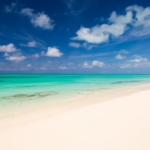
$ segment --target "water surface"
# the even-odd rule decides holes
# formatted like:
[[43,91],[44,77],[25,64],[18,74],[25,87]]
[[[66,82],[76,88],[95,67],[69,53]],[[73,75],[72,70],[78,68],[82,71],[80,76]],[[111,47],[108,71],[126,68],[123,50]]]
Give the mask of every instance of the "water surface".
[[110,90],[116,88],[121,88],[134,85],[132,86],[143,84],[150,83],[150,75],[42,75],[38,74],[28,75],[24,74],[22,75],[16,74],[12,75],[6,74],[2,74],[4,75],[0,75],[0,111],[6,111],[9,109],[25,108],[30,105],[33,104],[48,102],[66,100],[66,99],[71,100],[84,95],[92,93],[98,91],[100,92],[104,90]]

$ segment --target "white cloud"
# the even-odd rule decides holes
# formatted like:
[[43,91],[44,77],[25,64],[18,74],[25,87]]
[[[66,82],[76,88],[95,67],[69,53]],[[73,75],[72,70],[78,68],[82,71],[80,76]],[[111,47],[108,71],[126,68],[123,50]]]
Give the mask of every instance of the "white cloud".
[[93,61],[90,63],[84,62],[83,67],[84,68],[88,68],[99,67],[102,68],[100,67],[104,67],[105,63],[104,65],[104,62],[102,62],[94,60],[95,61]]
[[85,48],[89,50],[93,48],[94,47],[96,46],[94,45],[93,45],[86,43],[86,42],[82,44],[73,42],[70,42],[69,45],[70,47],[79,48]]
[[11,55],[13,56],[8,56],[7,55],[6,60],[19,62],[24,60],[25,58],[26,60],[26,57],[21,55]]
[[118,54],[118,56],[117,54],[115,58],[118,60],[120,60],[124,59],[124,55],[123,57],[121,54]]
[[9,53],[5,53],[4,56],[5,57],[9,56]]
[[26,57],[22,55],[21,56],[20,50],[15,47],[13,43],[9,43],[11,44],[5,45],[0,46],[0,52],[4,52],[4,56],[6,60],[15,61],[19,61],[17,62],[22,61],[25,59],[26,59]]
[[35,58],[39,58],[40,57],[39,54],[37,54],[37,53],[32,56]]
[[84,61],[83,68],[91,68],[91,65],[89,63],[85,62]]
[[123,49],[124,50],[120,50],[119,53],[124,54],[129,54],[129,52],[127,50]]
[[36,42],[34,41],[30,42],[29,41],[27,45],[29,46],[27,47],[36,47]]
[[112,36],[117,37],[123,34],[126,28],[127,27],[123,24],[115,24],[107,25],[109,24],[104,24],[100,26],[95,26],[91,28],[88,28],[82,27],[76,32],[77,36],[72,38],[72,40],[83,40],[89,43],[99,44],[102,43],[107,42],[109,39],[110,35],[114,35]]
[[60,66],[59,69],[64,70],[69,69],[65,66]]
[[30,68],[30,67],[33,65],[29,64],[26,66]]
[[24,15],[28,16],[31,20],[30,20],[32,24],[36,27],[40,27],[40,28],[49,30],[50,29],[52,30],[54,26],[52,23],[53,23],[53,20],[51,19],[50,18],[48,15],[43,12],[37,13],[38,14],[33,13],[33,9],[27,8],[25,8],[21,10],[21,13]]
[[16,3],[12,2],[11,5],[8,5],[4,7],[5,12],[8,13],[13,11],[17,5]]
[[134,57],[133,55],[134,59],[128,60],[128,62],[135,63],[147,62],[149,60],[146,58],[142,57],[138,55],[134,55]]
[[0,52],[11,53],[17,51],[17,50],[13,43],[11,43],[7,45],[0,45]]
[[[23,8],[21,11],[22,14],[27,16],[32,17],[34,16],[33,9],[27,8]],[[31,17],[31,19],[32,19],[32,18]]]
[[99,31],[98,27],[95,27],[91,29],[89,28],[82,27],[76,32],[77,36],[78,37],[73,37],[72,40],[83,40],[89,43],[92,43],[97,44],[102,43],[108,41],[109,35],[106,33],[107,34],[99,33],[96,32],[98,28],[98,32]]
[[120,53],[115,56],[115,59],[120,60],[124,59],[126,57],[121,54],[127,55],[129,52],[127,50],[123,49],[118,52]]
[[36,47],[36,42],[34,41],[30,41],[32,42],[28,42],[27,44],[20,44],[20,46],[29,47]]
[[95,45],[91,44],[89,44],[85,42],[85,44],[84,42],[82,46],[87,49],[90,50],[94,47],[97,47]]
[[149,67],[150,65],[150,63],[148,59],[138,55],[134,55],[133,58],[133,59],[128,60],[124,63],[120,65],[120,68],[136,68],[145,67]]
[[145,27],[143,28],[142,26],[138,26],[140,27],[137,27],[131,31],[127,37],[125,38],[130,39],[132,38],[133,40],[133,37],[138,37],[136,38],[148,35],[150,35],[150,28],[149,27]]
[[116,24],[128,24],[132,22],[132,19],[133,15],[131,11],[130,11],[125,14],[127,15],[117,15],[116,12],[112,12],[111,17],[110,15],[109,21]]
[[92,66],[103,67],[105,64],[102,62],[93,60],[95,61],[92,62]]
[[121,70],[122,69],[129,68],[134,68],[138,66],[136,65],[132,65],[134,64],[128,63],[127,62],[120,65]]
[[146,62],[134,63],[126,62],[120,65],[120,68],[124,69],[125,68],[139,68],[150,67],[150,62],[148,61]]
[[81,44],[80,43],[70,42],[69,45],[71,47],[77,48],[81,47]]
[[132,24],[135,26],[142,26],[140,25],[146,26],[150,26],[150,7],[143,8],[142,6],[134,5],[132,6],[130,6],[125,9],[128,11],[136,12],[135,13],[135,18],[133,18]]
[[48,47],[46,54],[42,53],[46,56],[51,57],[60,57],[64,54],[60,52],[60,50],[55,47]]
[[136,27],[141,26],[145,27],[150,26],[150,7],[144,8],[140,6],[134,5],[135,6],[130,6],[126,8],[126,14],[124,15],[117,15],[117,13],[116,12],[112,12],[112,13],[108,19],[108,24],[97,25],[90,28],[81,27],[81,28],[76,32],[77,36],[70,39],[74,40],[78,40],[85,41],[88,43],[99,44],[109,41],[110,37],[114,37],[117,38],[124,34],[126,30],[130,29],[132,25],[132,27]]

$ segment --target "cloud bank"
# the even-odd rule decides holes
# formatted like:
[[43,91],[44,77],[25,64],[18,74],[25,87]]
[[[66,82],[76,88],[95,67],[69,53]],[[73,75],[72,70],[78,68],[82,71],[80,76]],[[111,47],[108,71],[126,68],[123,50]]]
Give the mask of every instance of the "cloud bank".
[[125,68],[134,68],[149,67],[150,65],[150,63],[148,59],[139,55],[133,55],[133,58],[129,60],[128,60],[122,64],[121,63],[120,68],[124,69]]
[[84,62],[83,67],[84,68],[88,68],[99,67],[102,68],[100,67],[104,67],[105,63],[104,65],[104,62],[99,61],[95,60],[90,63]]
[[74,40],[77,40],[84,41],[88,43],[99,44],[109,41],[111,37],[113,37],[117,38],[124,34],[126,30],[130,29],[132,27],[137,27],[141,26],[146,27],[150,27],[150,7],[143,8],[142,6],[133,5],[126,8],[125,13],[124,15],[118,15],[115,11],[113,12],[112,13],[108,19],[108,24],[97,25],[93,27],[89,28],[83,27],[83,26],[76,32],[77,36],[70,39]]
[[9,43],[11,44],[4,45],[0,45],[0,52],[3,52],[4,54],[5,59],[11,61],[17,61],[15,62],[24,61],[22,60],[26,59],[26,57],[22,55],[19,51],[19,49],[17,49],[13,43]]
[[7,55],[6,60],[19,62],[24,60],[25,58],[26,60],[26,57],[19,54],[17,55],[8,56]]

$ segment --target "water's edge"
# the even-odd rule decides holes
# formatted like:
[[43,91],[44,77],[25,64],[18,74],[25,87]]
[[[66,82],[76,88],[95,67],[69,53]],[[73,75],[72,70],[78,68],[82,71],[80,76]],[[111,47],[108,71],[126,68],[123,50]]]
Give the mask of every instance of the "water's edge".
[[111,93],[116,92],[120,90],[125,90],[132,87],[136,88],[136,86],[146,85],[146,84],[150,83],[150,75],[0,75],[0,92],[1,90],[0,99],[0,113],[2,114],[7,113],[11,114],[11,112],[23,111],[37,107],[41,105],[47,105],[55,102],[64,101],[70,101],[82,98],[83,96],[93,95],[97,93],[101,95],[101,97],[105,98],[106,93]]

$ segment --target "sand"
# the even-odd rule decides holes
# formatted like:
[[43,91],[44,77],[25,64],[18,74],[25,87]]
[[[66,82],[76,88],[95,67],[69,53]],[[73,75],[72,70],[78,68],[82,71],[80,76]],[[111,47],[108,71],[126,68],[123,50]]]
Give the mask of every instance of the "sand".
[[[0,133],[0,149],[3,150],[149,150],[150,148],[150,90],[144,90],[125,96],[123,96],[106,101],[87,105],[82,105],[82,107],[77,107],[73,109],[68,109],[60,112],[53,115],[50,113],[51,109],[38,110],[33,113],[29,112],[21,115],[25,118],[31,115],[33,118],[25,121],[19,121],[20,116],[17,121],[15,120],[15,123],[10,123],[4,126],[1,126]],[[11,119],[16,119],[12,117]],[[1,122],[2,125],[3,118]]]

